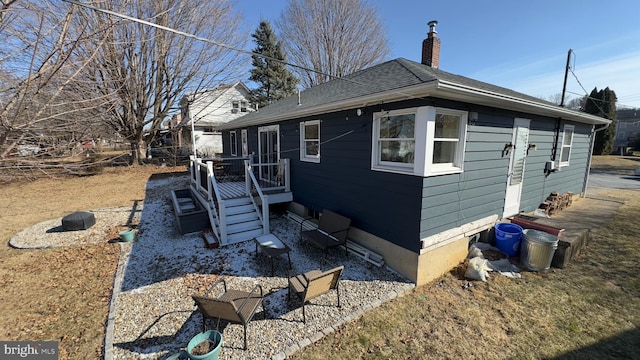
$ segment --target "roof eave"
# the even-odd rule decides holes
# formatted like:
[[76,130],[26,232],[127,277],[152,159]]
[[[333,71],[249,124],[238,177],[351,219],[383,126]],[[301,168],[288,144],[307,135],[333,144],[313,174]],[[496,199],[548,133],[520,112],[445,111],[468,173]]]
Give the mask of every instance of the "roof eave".
[[224,130],[258,125],[324,114],[326,113],[352,109],[358,107],[363,107],[375,104],[387,103],[420,97],[429,96],[437,87],[436,80],[407,87],[400,90],[391,90],[378,93],[344,100],[307,108],[300,106],[300,108],[283,115],[281,114],[263,117],[257,117],[253,120],[246,122],[231,123],[226,123],[216,128],[218,130]]
[[466,102],[498,108],[535,114],[552,117],[559,117],[563,119],[569,120],[592,125],[599,125],[610,124],[611,121],[598,116],[561,107],[555,105],[507,95],[450,82],[439,80],[436,96],[442,97],[453,100],[458,100]]
[[599,125],[610,124],[611,121],[595,115],[564,108],[555,105],[500,93],[442,80],[434,80],[400,89],[395,89],[365,96],[358,97],[307,108],[303,104],[300,108],[285,114],[278,114],[270,116],[258,116],[250,121],[232,121],[216,127],[217,130],[224,130],[266,124],[334,112],[377,104],[387,103],[423,97],[432,96],[492,107],[564,119],[592,125]]

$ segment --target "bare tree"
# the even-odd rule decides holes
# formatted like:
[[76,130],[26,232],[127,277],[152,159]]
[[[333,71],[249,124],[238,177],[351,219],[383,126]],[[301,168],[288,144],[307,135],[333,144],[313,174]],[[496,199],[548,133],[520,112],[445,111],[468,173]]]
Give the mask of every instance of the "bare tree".
[[[182,94],[187,91],[193,91],[229,80],[238,74],[237,52],[168,30],[172,29],[240,48],[244,38],[239,30],[239,17],[234,14],[228,0],[189,2],[177,0],[119,0],[97,2],[96,6],[117,13],[145,20],[158,26],[152,26],[98,11],[87,10],[81,22],[90,24],[95,32],[104,32],[104,37],[99,36],[82,48],[81,59],[91,58],[91,66],[86,68],[87,77],[92,87],[104,97],[112,99],[104,107],[104,123],[114,132],[130,143],[134,164],[140,163],[144,157],[145,144],[153,140],[162,123],[176,108]],[[92,58],[92,50],[98,48],[100,53]]]
[[309,87],[326,82],[332,77],[341,77],[385,60],[389,53],[389,48],[384,27],[375,9],[363,0],[289,0],[287,7],[276,23],[289,58],[295,64],[312,70],[293,69],[304,87]]
[[[584,109],[586,101],[586,96],[581,97],[577,97],[565,99],[564,103],[565,103],[564,107],[569,109],[581,111]],[[541,97],[542,100],[546,100],[559,106],[562,101],[562,94],[558,93],[545,97]]]
[[24,0],[6,1],[2,2],[0,18],[0,37],[4,39],[0,51],[0,136],[0,164],[2,168],[16,165],[12,158],[14,154],[21,155],[22,164],[29,167],[34,166],[41,170],[45,169],[38,160],[30,161],[37,155],[59,153],[69,149],[70,143],[61,141],[60,133],[69,140],[68,133],[83,133],[87,131],[87,123],[77,123],[75,113],[84,110],[85,104],[73,102],[73,90],[75,81],[79,78],[78,70],[83,64],[72,64],[73,54],[82,38],[83,31],[75,32],[81,36],[76,38],[70,30],[72,21],[76,11],[74,7],[64,6],[58,2],[47,2]]

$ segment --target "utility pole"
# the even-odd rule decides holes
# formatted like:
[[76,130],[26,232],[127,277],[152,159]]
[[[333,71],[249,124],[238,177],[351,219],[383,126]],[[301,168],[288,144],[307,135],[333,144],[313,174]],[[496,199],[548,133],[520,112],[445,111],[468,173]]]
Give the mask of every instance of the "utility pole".
[[560,105],[562,107],[564,107],[564,104],[566,89],[568,74],[570,66],[570,61],[571,55],[573,51],[572,49],[569,49],[567,57],[566,66],[565,70],[563,87]]

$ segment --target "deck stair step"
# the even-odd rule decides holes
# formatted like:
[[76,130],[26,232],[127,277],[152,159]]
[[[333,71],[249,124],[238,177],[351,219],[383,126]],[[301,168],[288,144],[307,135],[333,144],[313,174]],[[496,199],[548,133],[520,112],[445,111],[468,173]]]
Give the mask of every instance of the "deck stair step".
[[232,244],[244,241],[250,240],[258,236],[263,235],[263,230],[261,226],[260,228],[247,231],[239,233],[229,234],[228,237],[228,241],[227,239],[228,244]]
[[254,211],[250,212],[248,212],[236,214],[229,216],[226,217],[226,221],[227,225],[232,225],[240,223],[252,221],[259,220],[259,218],[258,214]]
[[247,213],[251,212],[255,212],[255,207],[251,204],[247,204],[249,205],[242,205],[229,207],[228,205],[226,208],[226,212],[227,216],[228,216]]
[[251,231],[257,229],[262,228],[262,224],[260,220],[258,219],[257,219],[252,221],[233,224],[234,225],[228,225],[227,228],[227,234],[233,234],[246,231]]

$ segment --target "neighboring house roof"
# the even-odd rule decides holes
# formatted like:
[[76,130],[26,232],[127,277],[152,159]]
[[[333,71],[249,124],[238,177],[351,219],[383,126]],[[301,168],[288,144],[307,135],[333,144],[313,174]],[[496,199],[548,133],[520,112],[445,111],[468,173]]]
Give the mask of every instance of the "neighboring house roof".
[[308,89],[299,94],[288,97],[256,111],[217,127],[220,130],[257,125],[371,105],[425,97],[437,97],[493,107],[565,119],[590,124],[610,124],[609,120],[593,115],[564,108],[540,99],[508,89],[447,72],[419,63],[402,58],[398,58],[357,72],[340,79],[335,79]]

